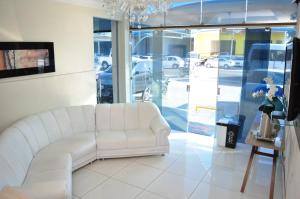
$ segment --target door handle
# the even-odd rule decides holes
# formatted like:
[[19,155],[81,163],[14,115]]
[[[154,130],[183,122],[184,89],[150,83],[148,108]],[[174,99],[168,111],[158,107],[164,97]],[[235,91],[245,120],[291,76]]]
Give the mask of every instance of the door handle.
[[218,87],[217,91],[217,95],[220,95],[220,88]]
[[190,92],[190,85],[187,85],[186,87],[186,91],[189,92]]

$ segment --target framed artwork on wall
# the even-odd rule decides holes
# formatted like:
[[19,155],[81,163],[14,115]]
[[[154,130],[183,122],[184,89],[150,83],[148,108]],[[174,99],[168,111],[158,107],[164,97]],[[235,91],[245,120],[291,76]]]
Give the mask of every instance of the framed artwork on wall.
[[54,47],[53,42],[0,42],[0,78],[5,78],[12,77],[29,75],[38,74],[44,73],[55,72]]

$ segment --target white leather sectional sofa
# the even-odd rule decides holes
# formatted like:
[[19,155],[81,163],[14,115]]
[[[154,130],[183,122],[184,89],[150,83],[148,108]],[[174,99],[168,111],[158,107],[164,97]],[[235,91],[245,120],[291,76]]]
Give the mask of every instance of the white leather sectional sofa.
[[10,185],[23,192],[33,199],[37,198],[50,199],[59,199],[72,198],[72,171],[73,171],[99,158],[108,158],[163,154],[168,152],[169,148],[168,136],[170,133],[170,129],[168,125],[161,115],[157,107],[151,103],[139,103],[135,104],[101,104],[94,106],[84,106],[68,107],[57,109],[27,117],[17,122],[0,134],[0,191],[5,185]]

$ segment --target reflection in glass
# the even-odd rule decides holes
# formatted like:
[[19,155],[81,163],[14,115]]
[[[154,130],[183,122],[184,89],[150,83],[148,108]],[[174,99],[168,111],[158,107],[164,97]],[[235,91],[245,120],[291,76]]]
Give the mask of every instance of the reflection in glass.
[[94,67],[96,71],[97,91],[97,103],[113,103],[113,92],[112,71],[112,40],[111,25],[111,21],[109,20],[94,18]]

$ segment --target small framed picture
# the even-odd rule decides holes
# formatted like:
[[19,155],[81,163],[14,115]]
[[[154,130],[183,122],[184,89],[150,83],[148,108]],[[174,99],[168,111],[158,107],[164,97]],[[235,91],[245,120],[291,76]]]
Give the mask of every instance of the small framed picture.
[[0,78],[5,78],[19,76],[30,75],[44,73],[55,72],[54,47],[53,42],[0,42]]

